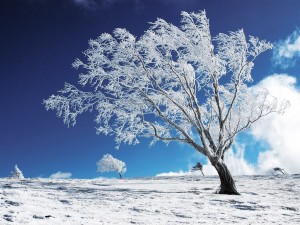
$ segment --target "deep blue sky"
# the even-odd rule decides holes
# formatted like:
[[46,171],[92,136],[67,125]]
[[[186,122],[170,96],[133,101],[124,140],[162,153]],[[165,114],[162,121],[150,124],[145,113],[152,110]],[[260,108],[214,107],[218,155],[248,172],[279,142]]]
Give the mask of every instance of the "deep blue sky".
[[[104,154],[109,153],[125,162],[128,168],[126,177],[151,176],[163,172],[183,170],[187,170],[190,163],[197,160],[197,153],[193,156],[194,150],[174,143],[167,146],[163,144],[156,144],[153,148],[148,148],[148,140],[137,146],[123,146],[119,151],[113,149],[115,145],[112,137],[107,137],[103,135],[96,135],[93,120],[93,115],[89,114],[80,117],[76,126],[68,128],[55,115],[53,111],[47,112],[42,105],[43,100],[63,87],[64,82],[76,83],[78,72],[71,67],[71,63],[77,58],[84,58],[81,52],[88,48],[88,40],[96,37],[104,32],[111,33],[113,29],[119,27],[126,28],[138,37],[149,27],[148,23],[159,17],[175,24],[179,24],[181,11],[196,11],[205,9],[210,20],[211,31],[214,36],[220,32],[234,31],[243,27],[246,34],[255,36],[273,42],[284,38],[300,26],[300,0],[253,0],[249,1],[233,0],[150,0],[146,1],[122,0],[117,1],[113,4],[104,3],[89,8],[76,4],[71,0],[0,0],[0,6],[0,154],[0,177],[8,176],[16,162],[26,177],[48,176],[58,171],[71,172],[75,178],[92,178],[102,175],[96,172],[96,163]],[[253,74],[256,81],[274,72],[271,62],[271,51],[257,59]],[[252,155],[248,160],[254,160]]]

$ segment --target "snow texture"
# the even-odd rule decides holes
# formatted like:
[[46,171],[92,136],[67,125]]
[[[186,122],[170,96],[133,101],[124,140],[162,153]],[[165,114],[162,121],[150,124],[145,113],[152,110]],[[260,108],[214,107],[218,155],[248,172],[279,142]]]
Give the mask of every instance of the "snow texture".
[[203,177],[198,176],[180,177],[165,177],[130,179],[106,179],[86,180],[70,179],[66,180],[56,179],[26,179],[22,180],[0,179],[0,225],[21,224],[70,224],[74,225],[125,224],[155,225],[160,224],[168,225],[187,224],[300,224],[299,204],[300,200],[300,174],[296,175],[260,176],[243,176],[237,177],[237,186],[241,193],[241,196],[219,195],[214,193],[219,184],[219,180],[217,176]]

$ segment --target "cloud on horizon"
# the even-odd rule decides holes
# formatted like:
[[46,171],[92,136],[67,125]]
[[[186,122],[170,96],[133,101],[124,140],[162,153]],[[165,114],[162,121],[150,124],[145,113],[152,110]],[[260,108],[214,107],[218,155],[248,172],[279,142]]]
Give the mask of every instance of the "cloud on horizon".
[[[232,149],[228,150],[227,154],[225,156],[225,160],[226,164],[233,175],[252,175],[256,174],[256,172],[255,167],[248,162],[246,160],[244,156],[244,146],[242,145],[237,144],[233,147],[235,148],[235,153]],[[185,171],[181,170],[177,172],[169,172],[157,174],[156,176],[202,176],[201,172],[199,171],[192,172],[190,171]],[[217,175],[215,168],[211,165],[209,161],[207,160],[206,164],[203,165],[203,171],[204,175],[208,175],[209,176],[213,175]],[[191,170],[191,168],[193,166],[189,166]]]
[[186,176],[201,175],[201,172],[195,171],[196,172],[187,171],[183,171],[181,170],[177,172],[170,172],[160,173],[155,176],[157,177],[172,176],[170,177],[175,176]]
[[[277,98],[279,102],[286,100],[290,101],[291,107],[287,109],[285,113],[281,115],[274,113],[260,120],[248,131],[247,131],[250,137],[248,145],[252,142],[256,144],[261,142],[267,144],[267,149],[262,149],[258,156],[256,163],[252,164],[246,159],[244,154],[245,150],[245,145],[236,141],[232,149],[229,150],[225,156],[225,161],[229,169],[233,175],[244,175],[267,174],[274,173],[273,168],[278,167],[284,168],[287,173],[300,173],[300,165],[299,161],[300,157],[300,101],[300,90],[297,86],[297,81],[295,77],[285,74],[274,74],[263,79],[258,85],[259,85],[268,89],[271,95]],[[178,172],[172,172],[157,174],[157,176],[175,176],[196,175],[188,171],[180,171]],[[204,175],[217,175],[215,168],[207,161],[203,168]]]
[[72,173],[57,171],[59,172],[57,172],[53,174],[51,174],[49,178],[52,179],[67,179],[71,178],[72,174]]
[[281,40],[274,44],[274,46],[272,60],[275,65],[280,67],[284,69],[286,69],[290,67],[293,67],[300,57],[300,30],[298,29],[297,29],[290,35],[285,39]]
[[285,100],[289,100],[291,105],[283,115],[273,114],[261,119],[256,125],[251,128],[250,133],[257,140],[266,142],[270,146],[268,150],[260,153],[258,159],[258,171],[261,173],[266,173],[275,167],[282,167],[289,173],[300,173],[300,165],[299,161],[300,157],[300,152],[299,148],[300,144],[300,94],[299,85],[297,88],[297,81],[295,77],[284,74],[276,74],[268,77],[261,81],[261,85],[267,88],[273,96],[277,98],[279,102]]

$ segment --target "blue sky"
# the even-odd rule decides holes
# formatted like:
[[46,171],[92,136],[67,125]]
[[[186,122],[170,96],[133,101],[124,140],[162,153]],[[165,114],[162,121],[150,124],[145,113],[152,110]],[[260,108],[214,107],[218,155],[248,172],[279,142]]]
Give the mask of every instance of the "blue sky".
[[[126,28],[138,37],[149,27],[148,22],[154,21],[158,17],[174,24],[179,24],[181,11],[197,11],[205,9],[210,20],[211,31],[213,35],[243,28],[246,34],[256,36],[276,44],[276,49],[263,54],[256,60],[253,75],[254,81],[258,82],[273,74],[285,74],[286,81],[290,75],[296,78],[299,74],[299,59],[300,48],[297,44],[298,30],[300,26],[300,0],[254,0],[250,1],[230,0],[155,0],[151,1],[133,0],[116,0],[112,1],[100,0],[1,0],[0,5],[0,100],[1,104],[0,117],[0,177],[8,176],[16,163],[23,172],[25,177],[47,177],[59,171],[71,173],[74,178],[94,178],[100,176],[114,176],[114,174],[100,174],[96,172],[96,162],[105,154],[109,153],[128,164],[125,177],[153,176],[159,173],[174,171],[187,171],[193,163],[199,160],[205,163],[205,159],[192,149],[180,144],[172,143],[167,146],[158,142],[154,147],[148,148],[149,140],[142,140],[141,144],[134,146],[121,146],[120,150],[114,150],[114,138],[96,134],[92,113],[80,116],[75,127],[66,127],[60,119],[56,118],[55,112],[47,112],[42,105],[43,100],[63,87],[64,82],[76,83],[79,72],[70,67],[75,58],[83,58],[82,51],[88,48],[88,40],[96,37],[104,32],[110,33],[117,27]],[[269,150],[277,154],[272,142],[276,137],[267,136],[257,127],[249,132],[238,137],[236,149],[241,146],[246,150],[243,156],[247,166],[257,166],[260,152]],[[297,100],[299,84],[291,81],[286,83],[287,90],[293,90]],[[266,121],[261,127],[270,126]],[[298,130],[292,130],[299,136]],[[285,57],[285,61],[279,60]],[[291,148],[291,154],[295,151]]]

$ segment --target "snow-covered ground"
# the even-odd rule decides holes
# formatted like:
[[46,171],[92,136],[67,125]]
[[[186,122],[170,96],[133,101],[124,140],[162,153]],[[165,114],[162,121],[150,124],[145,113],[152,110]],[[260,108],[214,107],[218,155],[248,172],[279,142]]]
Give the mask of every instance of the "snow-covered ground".
[[19,224],[43,224],[52,225],[70,224],[74,225],[129,224],[161,225],[192,224],[300,224],[300,175],[299,175],[263,176],[243,176],[235,177],[237,188],[241,192],[240,196],[217,195],[213,193],[220,183],[218,177],[164,177],[133,179],[109,179],[85,180],[71,179],[67,180],[35,179],[14,180],[10,179],[0,179],[0,225]]

